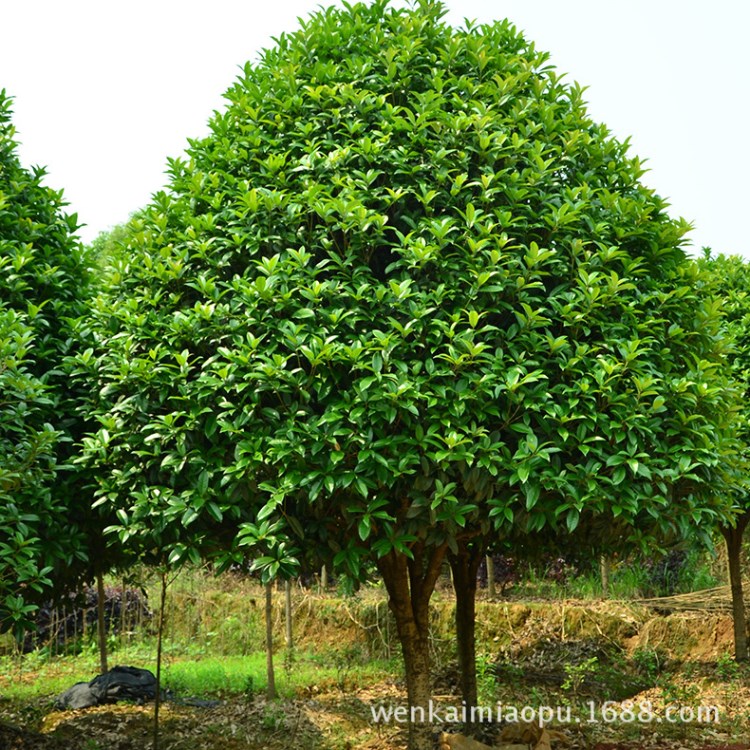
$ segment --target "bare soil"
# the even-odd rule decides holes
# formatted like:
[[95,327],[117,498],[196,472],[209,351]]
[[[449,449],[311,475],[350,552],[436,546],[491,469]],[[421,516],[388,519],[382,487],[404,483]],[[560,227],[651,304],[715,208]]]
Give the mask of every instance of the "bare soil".
[[[604,722],[554,726],[546,744],[510,740],[502,725],[485,727],[477,738],[487,746],[521,750],[695,750],[750,750],[750,669],[723,680],[716,660],[731,649],[731,627],[728,618],[717,615],[684,615],[656,616],[638,607],[610,602],[560,602],[543,605],[481,601],[477,611],[478,635],[487,673],[496,681],[496,699],[507,705],[572,705],[580,713],[588,701],[610,701],[618,709],[647,702],[656,718],[650,722]],[[364,688],[343,690],[333,685],[301,692],[295,698],[269,702],[260,695],[231,697],[212,709],[168,703],[163,705],[159,750],[401,750],[407,744],[404,725],[373,723],[371,705],[406,705],[402,681],[395,676]],[[51,710],[51,696],[22,704],[0,699],[0,750],[145,750],[152,746],[153,707],[122,704],[65,712]],[[446,656],[451,647],[437,636],[434,694],[439,705],[458,706],[456,668]],[[716,706],[720,716],[719,724],[674,723],[659,720],[669,706]],[[641,678],[632,672],[632,655],[644,647],[659,653],[661,674]],[[357,628],[368,625],[360,612],[346,611],[342,619],[348,641],[356,637]],[[570,665],[578,666],[595,657],[596,667],[582,676],[573,689],[564,682],[571,677]],[[326,629],[329,638],[344,637],[334,626],[339,615],[331,609]],[[435,624],[437,634],[451,611],[437,607]],[[454,726],[436,726],[436,748],[441,731],[454,732]],[[384,621],[375,620],[379,632]]]

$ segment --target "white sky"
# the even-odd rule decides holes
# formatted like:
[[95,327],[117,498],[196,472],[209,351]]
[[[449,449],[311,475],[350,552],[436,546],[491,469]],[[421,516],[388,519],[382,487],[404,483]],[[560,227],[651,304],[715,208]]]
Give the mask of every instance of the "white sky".
[[[47,185],[64,191],[71,208],[87,226],[79,232],[84,242],[127,217],[164,185],[166,158],[184,152],[187,138],[203,136],[212,111],[223,107],[222,95],[236,77],[239,66],[273,43],[271,37],[297,28],[297,20],[329,0],[210,0],[0,0],[0,86],[14,97],[14,115],[23,163],[48,166]],[[484,22],[508,16],[541,49],[549,51],[557,68],[588,88],[587,97],[593,118],[606,123],[618,137],[632,136],[632,152],[648,160],[647,183],[672,202],[672,212],[695,222],[694,246],[710,245],[716,252],[750,254],[746,235],[750,149],[746,141],[750,111],[750,3],[745,0],[632,0],[625,2],[594,0],[446,0],[450,21],[459,25],[466,16]]]

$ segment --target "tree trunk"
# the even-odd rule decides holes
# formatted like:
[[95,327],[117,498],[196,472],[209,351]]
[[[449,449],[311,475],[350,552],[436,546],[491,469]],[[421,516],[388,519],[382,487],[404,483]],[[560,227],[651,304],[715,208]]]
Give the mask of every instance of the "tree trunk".
[[127,608],[126,585],[124,577],[121,582],[120,614],[120,633],[119,638],[120,648],[125,644],[125,634],[127,626],[126,615]]
[[740,661],[747,661],[749,657],[746,615],[743,594],[741,562],[741,555],[744,532],[750,521],[750,513],[745,513],[737,519],[736,527],[723,527],[721,531],[726,541],[732,603],[735,650],[735,660]]
[[494,562],[491,555],[486,555],[487,581],[487,589],[488,597],[492,598],[496,598],[496,590],[495,579]]
[[605,554],[600,555],[600,574],[601,578],[602,594],[605,599],[609,596],[609,586],[611,567],[611,559]]
[[430,663],[429,648],[429,602],[440,573],[446,550],[446,546],[427,548],[420,542],[412,546],[413,560],[402,553],[393,551],[378,560],[377,564],[389,596],[389,606],[394,616],[404,661],[408,704],[408,750],[433,750],[432,728],[429,722],[431,702]]
[[468,545],[464,543],[460,546],[457,554],[448,554],[450,563],[456,600],[455,618],[458,662],[460,677],[461,696],[467,709],[468,714],[467,729],[471,724],[471,708],[478,705],[478,697],[476,667],[475,608],[478,569],[483,553],[483,544]]
[[265,585],[265,614],[266,636],[266,655],[267,677],[267,696],[269,700],[276,699],[277,695],[275,683],[275,675],[273,659],[273,613],[272,609],[273,601],[273,584],[270,582]]
[[107,656],[107,636],[105,624],[105,592],[104,588],[103,575],[100,569],[97,569],[96,575],[97,589],[97,632],[100,661],[100,668],[102,675],[108,671]]
[[161,699],[161,674],[162,650],[165,615],[167,588],[167,575],[166,570],[161,570],[161,587],[160,604],[157,637],[156,685],[156,689],[154,709],[153,746],[153,750],[158,750],[159,738],[159,718]]
[[321,565],[320,584],[320,588],[321,592],[325,592],[328,588],[328,573],[326,565]]
[[56,656],[58,653],[57,642],[58,644],[59,626],[59,616],[57,606],[53,606],[51,613],[51,625],[50,627],[48,644],[50,653]]
[[291,582],[288,578],[284,583],[285,603],[286,647],[289,654],[293,651],[293,630],[292,609],[291,586]]

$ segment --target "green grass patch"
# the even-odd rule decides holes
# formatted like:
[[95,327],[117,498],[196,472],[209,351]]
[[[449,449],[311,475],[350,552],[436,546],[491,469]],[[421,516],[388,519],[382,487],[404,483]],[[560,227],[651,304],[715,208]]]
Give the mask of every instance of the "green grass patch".
[[[265,652],[239,656],[197,656],[171,655],[167,650],[162,667],[162,686],[180,697],[224,696],[265,692],[267,685]],[[337,687],[344,691],[366,686],[400,671],[400,665],[394,661],[370,660],[353,648],[322,654],[300,653],[290,659],[282,653],[275,656],[276,687],[281,696],[291,697],[306,689],[318,688],[323,690]],[[56,696],[78,681],[91,681],[99,672],[98,660],[94,654],[83,653],[78,655],[50,658],[37,651],[20,658],[0,657],[0,697],[21,701]],[[136,666],[156,671],[154,649],[140,644],[118,651],[109,664]]]
[[0,696],[6,699],[23,700],[55,696],[77,682],[91,680],[97,673],[95,661],[82,656],[72,657],[59,657],[52,660],[37,659],[33,653],[20,660],[4,657],[0,659]]
[[[208,657],[196,660],[174,662],[163,670],[163,685],[178,695],[221,695],[252,694],[265,691],[267,687],[266,658],[264,653],[257,653],[244,656],[228,657]],[[372,661],[365,663],[342,664],[336,655],[323,655],[302,654],[296,656],[293,661],[284,660],[282,656],[277,657],[275,665],[276,688],[282,697],[292,697],[304,689],[317,688],[323,690],[338,686],[342,691],[364,687],[393,673],[394,663],[384,661]]]

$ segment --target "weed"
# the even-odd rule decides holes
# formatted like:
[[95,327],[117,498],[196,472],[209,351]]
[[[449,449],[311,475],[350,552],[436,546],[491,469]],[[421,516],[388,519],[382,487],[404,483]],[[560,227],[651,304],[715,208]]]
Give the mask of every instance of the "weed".
[[726,652],[721,655],[717,661],[717,674],[720,680],[724,682],[736,681],[741,675],[742,670],[740,664],[728,653]]
[[632,661],[637,672],[651,683],[655,682],[658,676],[663,671],[663,658],[656,649],[648,647],[643,647],[634,651],[632,657]]
[[658,681],[658,685],[661,691],[663,700],[665,705],[671,705],[679,707],[685,706],[689,706],[694,703],[700,692],[698,685],[677,679],[670,675],[662,674]]
[[747,720],[750,715],[748,708],[740,699],[739,703],[737,698],[743,675],[743,666],[735,661],[731,654],[724,652],[717,661],[716,669],[717,675],[722,683],[722,697],[725,709],[729,719],[729,724],[736,729],[747,725]]
[[165,685],[177,694],[195,694],[199,695],[224,693],[236,686],[239,679],[235,674],[228,675],[224,665],[214,658],[197,662],[179,662],[169,666],[165,669],[164,678]]
[[497,685],[495,676],[494,665],[489,656],[483,653],[478,653],[476,659],[476,669],[478,702],[480,706],[488,706],[493,704],[497,697]]
[[264,729],[275,732],[283,728],[285,723],[286,713],[284,706],[271,702],[265,705],[261,722]]
[[566,676],[560,687],[565,691],[571,691],[575,699],[578,698],[580,690],[587,678],[595,672],[599,664],[598,657],[593,656],[577,664],[566,664],[564,668]]
[[337,684],[338,688],[343,692],[347,692],[347,678],[355,667],[363,663],[363,651],[361,645],[355,644],[336,651],[333,660],[336,668]]
[[252,674],[247,674],[242,691],[247,701],[251,701],[254,697],[256,691],[255,680]]

